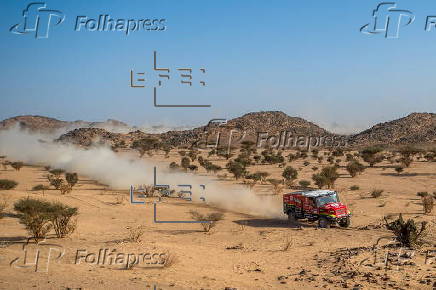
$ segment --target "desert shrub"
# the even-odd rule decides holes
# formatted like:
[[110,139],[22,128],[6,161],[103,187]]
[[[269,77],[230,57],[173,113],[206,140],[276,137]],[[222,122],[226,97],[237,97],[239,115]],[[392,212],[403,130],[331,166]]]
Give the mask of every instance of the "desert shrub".
[[136,149],[139,153],[141,158],[145,153],[151,155],[151,150],[155,150],[159,149],[162,144],[159,141],[159,140],[153,137],[146,137],[141,139],[133,141],[131,145],[131,149]]
[[300,180],[299,183],[300,186],[304,188],[306,188],[310,186],[311,182],[307,180]]
[[17,171],[19,171],[23,166],[24,165],[23,162],[11,162],[9,165]]
[[53,203],[43,200],[28,198],[24,198],[14,203],[14,208],[17,212],[21,223],[25,226],[27,231],[31,234],[33,239],[37,242],[44,238],[49,231],[54,227],[57,237],[61,238],[66,236],[74,231],[76,227],[76,223],[72,218],[77,215],[77,208],[72,208],[58,202]]
[[322,163],[322,162],[324,158],[321,156],[319,156],[317,160],[318,160],[318,163]]
[[203,227],[204,232],[208,232],[214,227],[215,227],[217,222],[221,220],[222,220],[224,215],[221,213],[211,213],[207,215],[204,215],[196,211],[192,210],[191,209],[190,213],[193,220],[203,222],[199,224]]
[[44,166],[44,168],[46,171],[50,171],[51,167],[52,166]]
[[347,164],[346,169],[352,178],[353,177],[354,177],[361,173],[365,170],[365,166],[357,161],[352,161]]
[[333,166],[330,166],[322,168],[321,172],[317,174],[313,174],[312,179],[313,179],[315,184],[320,188],[327,186],[329,189],[333,187],[336,180],[339,176],[337,172],[337,167]]
[[144,233],[144,227],[142,226],[136,226],[138,227],[131,228],[129,229],[128,240],[128,241],[133,242],[140,242],[142,237]]
[[179,166],[176,162],[172,162],[169,164],[169,168],[171,169],[175,169],[179,168]]
[[309,161],[305,161],[304,160],[303,165],[306,166],[310,165],[310,162]]
[[198,166],[196,165],[190,165],[188,168],[189,170],[194,171],[198,171]]
[[359,152],[362,158],[365,162],[369,163],[370,167],[372,167],[377,163],[381,162],[383,159],[381,155],[380,154],[383,150],[382,148],[374,146],[375,147],[368,147]]
[[59,188],[61,194],[63,195],[71,192],[72,191],[72,187],[68,184],[61,184]]
[[267,180],[273,187],[273,194],[277,195],[281,193],[283,190],[283,184],[282,180],[276,179],[269,179]]
[[250,158],[250,155],[248,155],[245,153],[240,153],[237,158],[234,159],[234,161],[239,163],[246,167],[250,166],[252,162]]
[[361,188],[357,185],[352,185],[350,188],[350,190],[355,191],[355,190],[359,190]]
[[48,174],[47,177],[49,184],[56,188],[55,189],[59,190],[63,184],[64,182],[62,178],[58,175],[52,174]]
[[317,171],[319,168],[315,166],[313,167],[312,168],[313,171]]
[[49,190],[49,187],[42,184],[37,184],[39,185],[36,185],[32,187],[32,191],[42,191],[43,195],[45,192],[45,190]]
[[15,188],[18,184],[18,183],[12,180],[6,179],[0,179],[0,189],[3,190],[9,190]]
[[59,202],[51,203],[48,211],[49,215],[49,219],[52,224],[55,231],[57,238],[61,238],[65,237],[74,232],[75,228],[76,230],[77,222],[73,218],[79,213],[77,208],[70,207]]
[[429,195],[426,195],[421,197],[423,204],[423,209],[425,214],[430,214],[432,212],[434,205],[434,201],[433,197]]
[[402,166],[397,166],[394,168],[398,175],[400,175],[400,173],[404,171],[404,167]]
[[421,197],[421,198],[429,195],[429,193],[427,192],[419,192],[418,191],[417,196]]
[[410,167],[411,164],[413,160],[409,157],[408,156],[400,158],[400,160],[399,160],[401,164],[405,167]]
[[191,160],[190,162],[190,158],[185,156],[185,158],[184,156],[181,160],[181,167],[186,170],[189,168]]
[[193,162],[197,159],[198,153],[197,151],[191,150],[188,154],[188,156],[191,160]]
[[24,225],[27,231],[31,234],[33,239],[38,243],[42,239],[44,239],[47,233],[51,230],[52,226],[50,222],[50,216],[49,212],[50,208],[50,202],[29,198],[25,198],[18,201],[14,204],[14,208],[18,213],[19,218],[20,222]]
[[372,198],[377,198],[381,196],[384,190],[380,189],[376,189],[372,190],[370,194]]
[[3,218],[5,211],[8,205],[8,203],[5,197],[2,197],[0,200],[0,219]]
[[235,179],[238,179],[246,175],[247,172],[245,168],[241,163],[233,161],[231,161],[227,163],[227,170],[234,175]]
[[76,185],[79,179],[78,180],[78,176],[77,173],[66,173],[65,176],[65,178],[67,182],[71,188],[75,185]]
[[59,169],[59,168],[57,169],[53,169],[49,171],[49,173],[57,177],[61,177],[59,176],[62,175],[65,171],[63,169]]
[[183,157],[184,156],[186,156],[186,151],[182,150],[178,151],[178,154]]
[[282,174],[282,177],[286,179],[289,183],[289,181],[291,182],[297,179],[298,173],[298,171],[291,166],[289,166],[285,168]]
[[401,243],[401,245],[410,248],[414,248],[419,246],[423,244],[423,239],[426,235],[426,230],[427,222],[422,222],[419,230],[413,219],[410,219],[405,222],[400,214],[398,219],[392,222],[388,222],[385,217],[385,220],[387,229],[393,232],[395,236],[397,241]]

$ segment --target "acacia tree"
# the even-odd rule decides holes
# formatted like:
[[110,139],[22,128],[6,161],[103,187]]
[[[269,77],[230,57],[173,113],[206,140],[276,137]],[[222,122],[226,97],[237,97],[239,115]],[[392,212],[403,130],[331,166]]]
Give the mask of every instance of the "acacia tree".
[[285,168],[282,174],[283,178],[285,178],[289,184],[292,184],[294,180],[296,180],[298,176],[298,171],[291,166],[289,166]]
[[67,182],[72,189],[73,187],[78,181],[78,177],[77,173],[66,173],[65,176]]
[[373,146],[375,147],[368,147],[359,152],[362,158],[365,162],[369,163],[370,167],[372,167],[377,163],[381,162],[383,160],[383,156],[380,155],[380,154],[383,150],[382,148]]
[[235,179],[238,179],[246,175],[247,172],[246,169],[243,164],[233,161],[231,161],[227,163],[227,170],[234,175]]

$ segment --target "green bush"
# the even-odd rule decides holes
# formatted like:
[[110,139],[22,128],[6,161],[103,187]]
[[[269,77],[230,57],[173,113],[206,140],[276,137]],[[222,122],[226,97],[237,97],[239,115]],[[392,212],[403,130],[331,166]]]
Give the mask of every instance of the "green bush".
[[361,188],[357,185],[352,185],[350,188],[350,190],[355,191],[355,190],[359,190]]
[[333,187],[336,180],[339,176],[337,172],[337,167],[333,166],[328,166],[323,168],[322,168],[321,172],[317,174],[312,174],[312,178],[317,186],[321,189],[322,187],[327,186],[329,189]]
[[0,179],[0,189],[3,190],[9,190],[15,188],[18,184],[18,183],[12,180],[4,179]]
[[52,224],[58,238],[62,238],[72,233],[76,228],[76,222],[72,220],[78,213],[78,209],[70,207],[59,202],[51,203],[49,210],[49,219]]
[[50,217],[49,213],[50,203],[46,201],[42,201],[37,199],[26,198],[20,200],[15,203],[14,208],[19,214],[18,215],[21,223],[25,226],[26,230],[31,234],[33,239],[38,243],[40,240],[45,238],[47,233],[51,230],[52,226],[50,223]]
[[65,176],[67,182],[70,186],[72,188],[76,183],[77,185],[78,179],[79,181],[77,173],[66,173]]
[[12,167],[17,171],[18,171],[24,166],[23,162],[11,162],[13,163],[8,164]]
[[20,221],[35,241],[38,242],[46,237],[47,233],[54,227],[57,237],[61,238],[73,232],[76,227],[76,223],[71,219],[78,214],[77,208],[72,208],[59,202],[53,203],[48,201],[30,198],[22,198],[14,204],[14,208],[18,213]]
[[307,180],[300,180],[299,183],[300,186],[304,188],[306,188],[310,186],[311,182]]
[[39,184],[37,185],[33,187],[32,186],[32,191],[42,191],[43,195],[45,191],[45,190],[49,190],[49,187],[42,184]]
[[353,177],[354,177],[361,173],[365,170],[365,166],[357,161],[354,160],[354,161],[349,162],[346,167],[346,169],[352,178]]

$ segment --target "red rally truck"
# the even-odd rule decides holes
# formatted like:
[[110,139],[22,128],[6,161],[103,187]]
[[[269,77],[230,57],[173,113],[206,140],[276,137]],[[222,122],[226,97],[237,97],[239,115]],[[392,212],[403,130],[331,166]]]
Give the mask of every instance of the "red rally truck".
[[300,191],[288,193],[283,195],[283,205],[284,213],[288,215],[288,220],[294,224],[299,219],[306,219],[309,221],[318,221],[319,228],[328,228],[332,225],[337,224],[342,227],[348,227],[350,223],[351,214],[346,205],[340,202],[338,194],[336,191],[328,190],[314,190],[310,191]]

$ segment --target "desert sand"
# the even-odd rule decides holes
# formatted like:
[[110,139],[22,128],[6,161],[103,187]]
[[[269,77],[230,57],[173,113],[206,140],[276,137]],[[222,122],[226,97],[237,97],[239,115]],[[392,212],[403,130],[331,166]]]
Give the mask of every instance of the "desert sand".
[[[316,288],[335,289],[431,289],[436,279],[436,260],[432,263],[425,263],[425,252],[435,249],[435,213],[424,215],[420,198],[415,194],[420,191],[436,192],[436,162],[416,161],[398,177],[389,163],[385,161],[351,179],[344,168],[340,168],[341,177],[335,183],[335,190],[339,191],[342,200],[350,209],[353,215],[351,228],[318,229],[316,223],[301,222],[301,228],[291,228],[285,218],[272,218],[231,211],[201,202],[191,202],[175,198],[162,198],[159,204],[158,220],[191,220],[189,210],[195,210],[201,213],[220,212],[225,216],[210,232],[204,232],[199,224],[177,224],[153,223],[153,202],[159,201],[157,197],[145,198],[145,204],[130,204],[128,190],[115,190],[79,174],[80,180],[71,193],[62,196],[57,189],[46,190],[44,194],[29,190],[38,183],[47,184],[44,167],[26,165],[19,172],[9,168],[0,171],[0,178],[16,180],[19,184],[15,189],[0,192],[8,201],[6,216],[0,220],[0,289],[124,289],[157,289],[312,289]],[[79,209],[77,229],[70,237],[59,239],[51,232],[44,243],[58,245],[66,252],[59,260],[51,259],[47,272],[35,272],[35,267],[17,267],[10,262],[18,257],[23,258],[23,248],[28,234],[17,218],[13,209],[13,203],[19,199],[27,196],[61,202]],[[372,252],[364,248],[373,246],[379,238],[394,236],[383,225],[383,216],[395,216],[400,213],[406,218],[429,222],[431,229],[428,239],[433,245],[428,245],[416,251],[408,264],[397,267],[391,264],[386,268],[382,263],[374,263]],[[124,267],[105,264],[75,263],[77,250],[98,253],[100,249],[114,250],[119,253],[166,253],[171,259],[165,267],[159,268],[134,266],[128,270]],[[302,160],[292,161],[293,168],[301,168],[298,179],[311,180],[312,167],[326,165],[326,160],[321,164],[309,157],[310,165],[304,166]],[[257,195],[267,196],[281,207],[281,195],[273,195],[270,184],[258,184],[253,189]],[[283,169],[275,165],[258,165],[250,167],[251,173],[259,170],[268,171],[273,178],[279,178]],[[142,157],[158,162],[180,161],[180,156],[174,150],[167,159],[161,154]],[[130,230],[142,225],[144,232],[139,242],[128,241]],[[380,198],[371,198],[369,192],[376,188],[385,190]],[[231,184],[242,183],[234,180],[230,178],[221,181],[223,191]],[[227,160],[211,156],[210,161],[223,166]],[[201,168],[196,174],[217,177]],[[353,185],[358,185],[361,189],[353,191],[348,189]],[[387,252],[384,248],[378,253],[381,257]],[[30,241],[29,250],[35,245]]]

